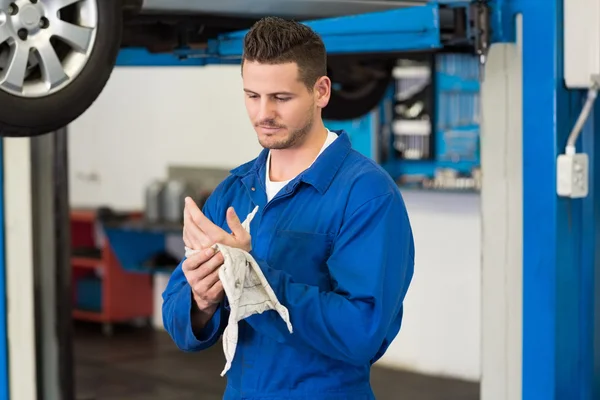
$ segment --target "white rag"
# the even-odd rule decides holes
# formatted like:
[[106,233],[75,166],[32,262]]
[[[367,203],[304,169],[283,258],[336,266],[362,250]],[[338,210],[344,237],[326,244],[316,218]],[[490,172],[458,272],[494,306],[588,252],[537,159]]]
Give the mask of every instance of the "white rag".
[[[238,339],[238,322],[254,314],[260,314],[269,310],[275,310],[286,323],[289,333],[293,332],[288,310],[285,306],[280,303],[257,263],[247,251],[219,244],[215,244],[216,249],[222,253],[225,262],[219,270],[219,278],[222,283],[230,305],[230,313],[228,324],[223,333],[223,347],[226,359],[226,365],[220,376],[223,376],[229,370],[236,351]],[[257,205],[241,225],[250,233],[250,223],[258,210]],[[201,250],[186,249],[185,257],[188,257]]]

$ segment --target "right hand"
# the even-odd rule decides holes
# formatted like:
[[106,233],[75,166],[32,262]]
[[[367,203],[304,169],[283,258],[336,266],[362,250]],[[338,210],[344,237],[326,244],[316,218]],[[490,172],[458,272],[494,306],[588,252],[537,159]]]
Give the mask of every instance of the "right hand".
[[190,286],[197,305],[200,311],[206,313],[212,313],[217,309],[218,305],[224,298],[224,290],[218,275],[218,271],[224,261],[222,254],[211,248],[207,248],[191,256],[184,261],[182,265],[182,269],[187,281]]
[[195,250],[200,250],[211,247],[215,244],[210,239],[207,234],[202,231],[194,220],[191,209],[195,204],[192,199],[186,198],[185,202],[184,213],[183,240],[186,247]]

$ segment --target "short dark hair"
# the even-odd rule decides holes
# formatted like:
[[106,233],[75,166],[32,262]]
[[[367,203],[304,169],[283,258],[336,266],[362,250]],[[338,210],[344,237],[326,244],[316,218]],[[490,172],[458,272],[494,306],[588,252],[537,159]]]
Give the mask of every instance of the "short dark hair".
[[318,78],[327,74],[327,58],[325,46],[320,36],[307,26],[301,23],[277,17],[265,17],[256,22],[245,36],[244,43],[242,65],[244,60],[268,64],[279,64],[291,62],[295,62],[298,66],[300,80],[311,90]]

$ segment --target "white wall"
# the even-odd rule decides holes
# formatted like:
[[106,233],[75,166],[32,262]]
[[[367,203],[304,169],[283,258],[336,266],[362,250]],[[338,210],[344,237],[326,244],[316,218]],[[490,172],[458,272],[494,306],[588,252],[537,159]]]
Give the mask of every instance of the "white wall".
[[[106,89],[95,104],[70,127],[71,201],[74,206],[96,206],[105,204],[118,208],[142,208],[144,185],[154,178],[163,176],[169,164],[233,167],[256,156],[260,149],[244,110],[239,67],[178,68],[122,68],[115,71]],[[380,364],[428,373],[451,376],[472,380],[480,380],[480,212],[478,195],[406,192],[405,197],[413,223],[417,249],[415,277],[407,297],[404,324],[401,332]],[[232,149],[225,146],[229,139],[237,143]],[[209,113],[208,105],[217,110]]]
[[382,364],[435,374],[464,378],[470,380],[479,380],[480,376],[481,288],[481,240],[479,196],[472,194],[459,194],[404,191],[404,195],[414,231],[416,251],[414,279],[407,295],[405,306],[405,318],[400,333],[382,360]]
[[[239,67],[224,66],[200,68],[121,68],[114,72],[108,85],[94,105],[81,117],[70,126],[71,200],[74,206],[92,206],[105,203],[117,208],[140,208],[143,204],[143,191],[146,184],[156,177],[164,176],[169,164],[225,167],[229,168],[254,158],[260,149],[244,108]],[[99,182],[87,179],[92,174],[98,175]],[[235,146],[226,147],[228,142],[234,142]],[[219,111],[209,112],[208,107]]]

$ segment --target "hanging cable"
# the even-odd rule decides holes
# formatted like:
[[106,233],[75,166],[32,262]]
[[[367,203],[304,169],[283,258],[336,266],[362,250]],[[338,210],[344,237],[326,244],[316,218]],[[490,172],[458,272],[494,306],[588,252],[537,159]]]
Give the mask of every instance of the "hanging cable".
[[566,147],[565,152],[568,155],[572,155],[576,153],[576,142],[581,131],[586,122],[593,107],[596,98],[598,94],[598,90],[600,86],[596,80],[588,91],[587,98],[586,102],[568,138]]

